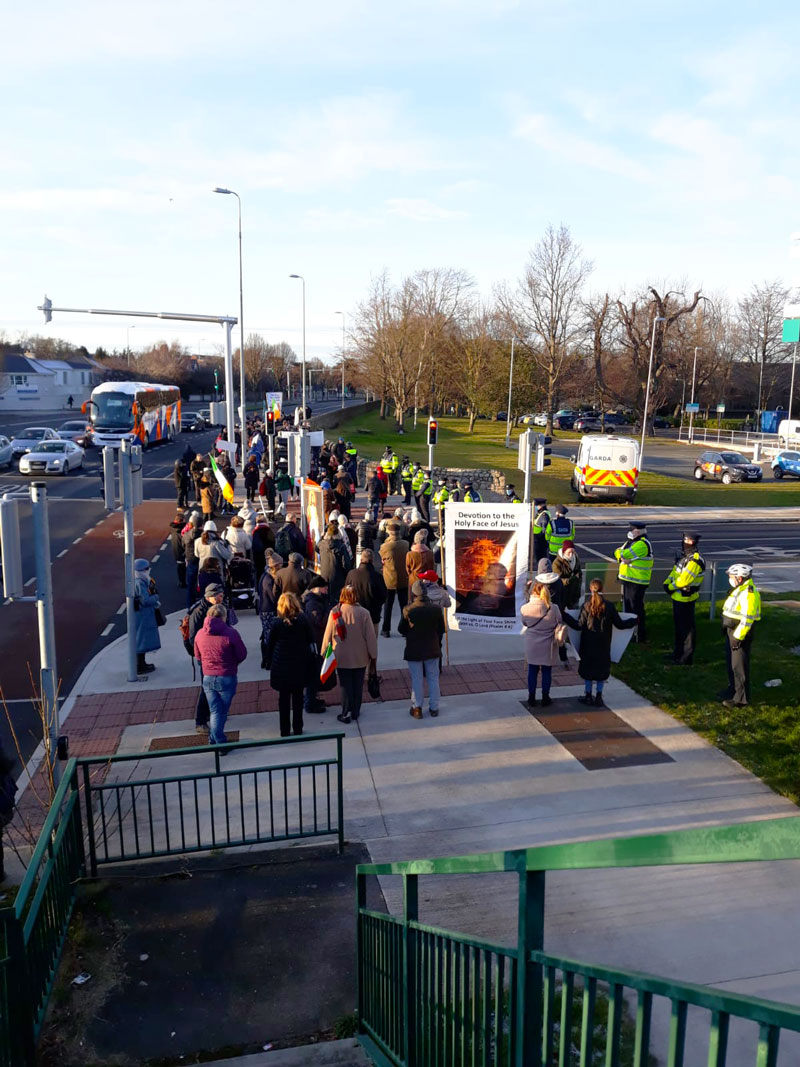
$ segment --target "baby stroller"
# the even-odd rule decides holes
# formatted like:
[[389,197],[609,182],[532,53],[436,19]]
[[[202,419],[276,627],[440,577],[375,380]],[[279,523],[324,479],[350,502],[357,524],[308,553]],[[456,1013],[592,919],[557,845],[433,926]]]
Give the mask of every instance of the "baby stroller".
[[256,608],[256,594],[255,569],[253,561],[247,557],[236,555],[230,561],[228,565],[228,579],[230,591],[231,604],[234,608],[247,607]]

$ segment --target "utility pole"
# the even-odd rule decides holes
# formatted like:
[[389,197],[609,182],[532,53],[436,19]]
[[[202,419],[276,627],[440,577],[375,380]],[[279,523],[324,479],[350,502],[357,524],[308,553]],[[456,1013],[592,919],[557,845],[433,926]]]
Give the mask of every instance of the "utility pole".
[[511,420],[512,388],[513,380],[514,357],[515,345],[515,337],[511,338],[511,352],[508,395],[507,416],[505,447],[510,448]]
[[119,450],[120,472],[120,490],[123,512],[124,556],[124,572],[128,642],[128,682],[138,681],[137,668],[135,600],[134,553],[134,480],[132,468],[133,452],[130,440],[123,439]]

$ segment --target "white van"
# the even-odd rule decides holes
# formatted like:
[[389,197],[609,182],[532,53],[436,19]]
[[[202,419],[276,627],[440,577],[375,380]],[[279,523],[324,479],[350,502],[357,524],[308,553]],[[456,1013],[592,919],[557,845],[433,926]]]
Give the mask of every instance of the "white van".
[[574,491],[583,499],[621,499],[632,502],[635,497],[638,481],[639,443],[633,439],[611,435],[586,435],[581,440],[578,454],[572,458],[575,463],[571,484]]
[[800,420],[793,419],[791,420],[781,420],[778,427],[778,443],[780,448],[796,448],[800,447]]

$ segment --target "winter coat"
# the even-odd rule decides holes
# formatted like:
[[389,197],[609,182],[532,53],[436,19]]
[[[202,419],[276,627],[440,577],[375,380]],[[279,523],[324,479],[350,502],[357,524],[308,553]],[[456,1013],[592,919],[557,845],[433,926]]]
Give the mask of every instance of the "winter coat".
[[257,593],[257,600],[258,610],[263,622],[265,616],[273,616],[276,614],[278,597],[273,576],[269,570],[265,569],[260,580]]
[[244,471],[244,483],[247,488],[253,490],[257,489],[260,478],[259,468],[257,462],[248,462]]
[[184,541],[182,536],[183,522],[177,521],[170,522],[170,540],[173,556],[176,562],[184,562],[186,558]]
[[309,622],[315,643],[322,652],[322,641],[327,623],[330,608],[329,599],[327,593],[323,594],[316,590],[308,590],[302,595],[303,612]]
[[229,526],[224,532],[223,537],[225,541],[232,549],[235,554],[242,555],[246,555],[252,550],[252,539],[250,535],[245,532],[244,528],[240,528]]
[[356,528],[357,540],[357,551],[374,548],[377,534],[377,528],[375,524],[363,518],[358,524]]
[[252,552],[254,564],[259,575],[263,572],[265,565],[265,556],[268,549],[274,548],[275,542],[275,536],[271,528],[265,524],[256,526],[252,536]]
[[572,608],[576,607],[580,599],[582,587],[582,568],[579,560],[576,555],[572,566],[559,553],[553,561],[553,571],[559,575],[563,589],[563,606]]
[[362,563],[347,574],[345,584],[354,588],[359,604],[367,609],[373,622],[379,622],[381,617],[381,609],[386,599],[386,586],[383,578],[371,563]]
[[256,511],[251,505],[247,504],[238,511],[238,516],[244,520],[243,530],[247,535],[252,536],[258,516]]
[[383,484],[380,478],[374,473],[368,480],[366,484],[366,488],[369,504],[374,507],[379,504],[382,493],[385,496]]
[[380,547],[380,555],[383,565],[383,576],[387,589],[403,589],[408,587],[408,577],[405,567],[405,560],[409,550],[408,542],[391,535]]
[[280,618],[275,621],[270,631],[265,651],[265,661],[270,672],[270,686],[276,690],[295,690],[304,688],[309,682],[316,669],[316,659],[312,655],[311,646],[313,639],[311,625],[302,613],[291,622]]
[[239,664],[247,658],[247,650],[239,633],[222,619],[206,617],[201,630],[197,633],[194,643],[195,655],[201,662],[203,676],[219,676],[236,677]]
[[185,526],[181,536],[184,548],[184,554],[187,564],[196,560],[195,542],[200,540],[202,532],[201,527],[190,526],[187,530]]
[[198,460],[195,458],[190,462],[189,472],[193,481],[196,482],[203,478],[204,470],[206,465],[204,459]]
[[[195,638],[202,628],[206,618],[208,611],[212,604],[203,596],[192,606],[188,614],[188,628],[189,632],[188,637],[189,642],[193,647]],[[236,620],[236,616],[226,604],[228,614],[226,618],[227,625],[233,625]]]
[[368,611],[360,605],[339,604],[342,621],[346,628],[346,636],[342,639],[336,634],[336,625],[331,611],[320,648],[323,654],[330,640],[333,644],[337,666],[345,669],[366,668],[370,659],[377,660],[377,640],[372,620]]
[[430,549],[421,545],[417,545],[406,554],[405,563],[405,568],[409,585],[412,585],[417,579],[420,573],[430,570],[435,570],[434,556]]
[[175,489],[183,491],[188,490],[189,476],[186,466],[181,459],[175,461],[173,474]]
[[202,537],[197,539],[194,546],[195,550],[195,554],[201,567],[205,559],[212,557],[220,560],[222,572],[224,576],[226,565],[233,556],[233,550],[231,546],[224,541],[220,540],[216,535],[209,533],[207,543],[203,543]]
[[604,681],[609,677],[611,661],[610,654],[613,628],[627,629],[636,626],[638,621],[635,617],[627,620],[622,620],[615,606],[606,599],[604,613],[596,617],[590,615],[588,600],[583,606],[577,621],[568,614],[564,614],[564,622],[572,629],[581,630],[579,646],[579,674],[584,680]]
[[275,538],[275,550],[282,556],[284,563],[288,563],[288,558],[291,552],[299,552],[305,559],[307,547],[302,533],[296,524],[292,522],[286,522],[278,531]]
[[323,504],[325,519],[326,523],[331,512],[337,508],[337,502],[336,497],[332,489],[323,489]]
[[310,580],[310,575],[306,569],[290,561],[287,565],[278,571],[275,580],[276,595],[279,596],[283,593],[292,592],[300,598],[307,588]]
[[160,606],[160,598],[155,594],[150,592],[149,579],[136,577],[134,585],[138,608],[135,612],[136,634],[136,653],[141,654],[160,649],[161,645],[159,632],[155,617],[155,609]]
[[404,657],[406,661],[422,661],[430,659],[438,659],[441,649],[441,640],[445,632],[443,610],[427,598],[415,597],[413,601],[403,609],[402,616],[398,626],[398,632],[406,638]]
[[343,543],[340,536],[331,538],[326,535],[317,544],[320,560],[320,574],[328,582],[331,601],[337,601],[340,593],[345,583],[345,577],[349,569],[349,560]]
[[415,536],[418,531],[422,529],[426,530],[428,533],[427,545],[432,544],[434,539],[432,526],[428,523],[420,519],[412,523],[408,530],[408,541],[409,545],[413,545]]
[[208,515],[213,514],[214,508],[214,496],[211,488],[209,484],[203,483],[200,488],[200,500],[203,513]]
[[548,607],[540,597],[534,595],[528,602],[522,605],[521,610],[522,623],[524,628],[523,640],[526,662],[533,665],[550,666],[557,661],[557,654],[554,645],[554,634],[557,626],[561,625],[563,621],[559,607],[553,604]]

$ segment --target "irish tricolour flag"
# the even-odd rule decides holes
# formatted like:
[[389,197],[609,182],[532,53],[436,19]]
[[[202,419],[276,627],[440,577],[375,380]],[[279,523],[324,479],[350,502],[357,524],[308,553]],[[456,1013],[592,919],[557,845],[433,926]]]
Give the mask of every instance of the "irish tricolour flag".
[[331,641],[326,648],[323,659],[320,675],[320,682],[325,683],[331,676],[336,668],[336,661],[332,641]]
[[234,492],[233,488],[219,468],[213,455],[210,456],[212,469],[224,498],[227,502],[232,504],[234,499]]

